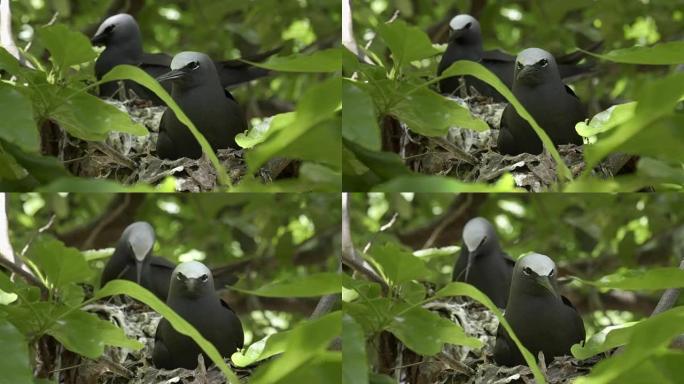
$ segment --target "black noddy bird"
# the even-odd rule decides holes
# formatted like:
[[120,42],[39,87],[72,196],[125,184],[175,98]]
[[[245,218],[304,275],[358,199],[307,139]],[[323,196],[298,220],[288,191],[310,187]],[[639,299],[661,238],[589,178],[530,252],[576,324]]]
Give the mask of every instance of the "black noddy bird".
[[[217,82],[218,76],[214,64],[207,55],[196,52],[181,52],[175,56],[171,64],[171,71],[158,77],[157,80],[161,82],[172,81],[172,87],[171,96],[215,150],[231,147],[236,149],[235,136],[247,129],[246,117],[238,104],[229,92],[221,87]],[[157,155],[164,159],[177,159],[183,157],[196,159],[202,156],[201,147],[185,124],[179,121],[172,109],[167,109],[162,116],[160,124],[157,145]]]
[[[575,124],[586,119],[586,111],[583,105],[572,89],[563,83],[559,74],[554,58],[550,53],[538,48],[529,48],[522,51],[518,56],[516,66],[513,93],[542,129],[548,134],[554,145],[571,144],[582,145],[582,137],[575,131]],[[533,130],[527,121],[520,117],[513,107],[509,104],[505,109],[501,119],[499,135],[497,144],[498,150],[501,154],[516,155],[522,153],[539,154],[544,149],[541,140]]]
[[505,307],[508,297],[512,271],[515,261],[501,249],[496,232],[492,225],[486,218],[476,217],[467,222],[463,230],[463,244],[460,255],[455,264],[452,276],[452,281],[461,281],[471,284],[487,295],[499,308]]
[[[95,72],[98,80],[117,65],[126,64],[140,67],[154,78],[168,71],[173,57],[164,53],[152,54],[144,52],[141,32],[136,20],[129,14],[117,14],[106,19],[100,26],[91,40],[92,44],[98,46],[105,46],[105,49],[98,58],[95,65]],[[230,87],[269,75],[269,71],[236,59],[216,62],[220,81],[223,87]],[[139,98],[149,100],[158,105],[163,105],[162,101],[152,92],[132,81],[125,81],[126,88],[133,90]],[[100,96],[105,97],[112,97],[119,88],[115,82],[100,84]],[[271,56],[280,50],[280,48],[242,59],[253,62],[260,62]],[[170,87],[166,90],[170,92]]]
[[101,278],[101,285],[105,285],[109,281],[119,279],[133,281],[154,293],[158,297],[164,301],[167,297],[170,278],[175,264],[165,258],[151,255],[155,241],[155,233],[153,228],[149,223],[140,221],[129,225],[123,232],[117,244],[114,252],[104,268]]
[[[218,295],[215,291],[213,278],[210,270],[202,263],[194,261],[179,264],[173,272],[169,293],[166,304],[178,314],[195,327],[202,336],[214,345],[223,357],[230,357],[232,353],[243,347],[244,339],[243,329],[239,319],[232,309]],[[198,355],[202,353],[206,362],[208,357],[204,355],[199,346],[190,338],[177,332],[165,318],[159,322],[155,335],[155,341],[152,359],[155,366],[159,368],[170,369],[180,368],[193,369],[197,366]]]
[[[512,278],[510,292],[504,316],[523,345],[536,357],[541,350],[548,365],[555,356],[570,355],[571,345],[584,341],[586,335],[582,318],[567,298],[560,295],[556,279],[557,271],[556,265],[548,256],[532,253],[521,258],[516,262]],[[512,366],[525,364],[522,355],[503,327],[499,326],[494,351],[494,360],[501,365]]]
[[[484,50],[482,35],[479,22],[472,16],[465,14],[460,14],[451,19],[449,24],[450,32],[447,48],[439,64],[437,74],[440,75],[455,62],[461,60],[467,60],[480,63],[496,75],[510,90],[514,82],[514,67],[516,60],[514,56],[499,50]],[[585,55],[577,53],[571,53],[558,58],[560,74],[562,78],[570,78],[589,72],[589,67],[576,65]],[[474,77],[465,76],[467,86],[473,86],[481,95],[490,97],[499,102],[507,101],[504,97],[488,84]],[[450,77],[439,81],[440,92],[444,94],[453,94],[459,86],[458,77]],[[596,46],[588,48],[593,51]]]

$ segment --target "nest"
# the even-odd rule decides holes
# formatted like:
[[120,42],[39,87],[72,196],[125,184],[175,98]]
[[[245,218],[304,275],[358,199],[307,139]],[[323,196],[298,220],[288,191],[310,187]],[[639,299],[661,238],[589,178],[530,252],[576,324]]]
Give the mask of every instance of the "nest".
[[[140,184],[156,185],[170,175],[176,179],[175,190],[181,192],[195,192],[212,191],[217,188],[217,176],[214,167],[205,155],[198,159],[183,158],[176,160],[162,160],[154,154],[160,121],[166,107],[162,106],[151,106],[147,103],[137,100],[119,101],[110,99],[105,101],[129,115],[133,121],[142,125],[149,131],[149,135],[139,136],[118,132],[111,132],[105,142],[88,142],[63,134],[60,138],[58,157],[73,174],[80,177],[115,180],[125,185]],[[234,184],[240,181],[247,173],[243,150],[223,149],[217,152],[217,156]],[[283,170],[282,159],[278,159],[269,163],[256,174],[262,182],[270,182]]]
[[[400,377],[402,383],[421,384],[475,384],[486,383],[490,384],[521,383],[530,384],[535,382],[529,367],[525,366],[506,367],[497,365],[492,358],[498,325],[498,321],[494,314],[478,303],[457,298],[431,302],[424,307],[461,325],[466,334],[483,342],[484,346],[480,350],[458,345],[445,345],[442,351],[434,356],[420,358],[416,364],[397,364],[401,369],[394,377]],[[554,359],[548,366],[541,360],[542,370],[549,384],[563,384],[570,383],[577,377],[586,375],[594,364],[598,362],[598,357],[580,361],[568,356],[562,356]],[[418,356],[400,344],[400,352],[397,358],[414,362]]]
[[[404,123],[400,123],[403,136],[400,151],[410,169],[418,172],[436,175],[449,176],[468,182],[489,183],[495,182],[503,173],[510,173],[514,178],[516,187],[535,192],[541,192],[554,187],[557,183],[556,163],[546,149],[538,155],[524,153],[516,156],[502,155],[495,150],[499,132],[499,125],[506,103],[492,103],[490,99],[479,96],[470,96],[462,98],[449,96],[448,98],[469,109],[472,114],[485,121],[492,129],[482,132],[452,126],[445,138],[427,138],[412,134]],[[578,177],[585,168],[582,146],[569,144],[558,146],[559,154],[572,173],[573,177]],[[608,178],[618,173],[630,158],[623,155],[617,155],[596,167],[593,171],[594,175],[601,178]],[[417,149],[409,144],[417,144]]]
[[[77,374],[81,380],[77,382],[112,384],[182,383],[197,384],[217,384],[226,382],[224,376],[216,366],[205,367],[212,362],[204,362],[202,356],[199,356],[199,363],[195,371],[181,368],[173,370],[157,369],[152,364],[151,358],[154,345],[154,337],[161,315],[151,310],[145,305],[135,301],[117,298],[107,301],[102,301],[88,305],[84,309],[114,323],[123,330],[127,337],[139,341],[145,347],[137,351],[124,348],[106,348],[105,354],[96,360],[82,359]],[[231,367],[244,382],[250,374],[250,370]]]

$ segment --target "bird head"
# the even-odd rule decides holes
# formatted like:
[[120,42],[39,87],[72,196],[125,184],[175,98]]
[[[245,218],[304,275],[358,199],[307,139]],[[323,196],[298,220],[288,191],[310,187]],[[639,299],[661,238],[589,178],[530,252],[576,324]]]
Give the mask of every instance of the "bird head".
[[200,296],[205,293],[214,291],[214,284],[211,271],[203,263],[196,261],[180,263],[174,270],[172,274],[170,286],[170,293],[181,295],[190,298],[195,298]]
[[529,48],[520,52],[516,58],[515,71],[515,84],[523,84],[531,86],[535,86],[550,81],[561,81],[556,62],[553,56],[548,52],[538,48]]
[[535,253],[531,253],[522,257],[516,262],[513,273],[513,278],[511,287],[511,291],[514,292],[518,289],[530,295],[541,296],[545,296],[550,294],[555,297],[560,298],[558,290],[556,275],[556,266],[552,259],[545,255]]
[[138,24],[132,16],[127,14],[117,14],[106,19],[99,27],[96,33],[91,39],[91,43],[96,46],[139,46],[142,51],[142,39],[140,30]]
[[481,217],[477,217],[468,221],[464,227],[463,232],[463,245],[466,249],[468,253],[467,263],[465,273],[465,281],[468,282],[469,271],[475,259],[479,256],[498,249],[498,239],[495,231],[492,225],[487,219]]
[[136,273],[137,283],[140,284],[143,265],[152,251],[155,241],[155,233],[153,228],[149,223],[140,221],[129,225],[124,231],[122,235],[122,239],[133,257],[136,264]]
[[197,52],[182,52],[173,57],[170,67],[172,70],[156,78],[158,82],[171,81],[175,84],[184,88],[188,88],[205,83],[207,81],[219,82],[215,65],[211,59],[205,54]]
[[480,26],[479,22],[472,16],[465,14],[461,14],[452,18],[449,24],[450,31],[449,36],[449,42],[456,42],[463,45],[481,45],[482,41]]

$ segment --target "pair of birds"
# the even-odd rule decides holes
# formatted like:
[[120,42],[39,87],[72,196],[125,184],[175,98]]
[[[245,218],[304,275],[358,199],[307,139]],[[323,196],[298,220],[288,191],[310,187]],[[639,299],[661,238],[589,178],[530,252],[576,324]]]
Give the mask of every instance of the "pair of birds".
[[[575,93],[561,79],[582,74],[587,69],[576,65],[583,56],[576,54],[568,55],[563,59],[564,63],[559,64],[551,53],[538,48],[529,48],[521,51],[516,58],[501,51],[483,51],[480,23],[470,15],[462,14],[454,17],[450,22],[450,34],[447,48],[438,66],[438,76],[456,61],[463,60],[478,62],[495,74],[512,92],[539,125],[549,136],[555,145],[566,144],[574,144],[581,145],[583,141],[575,129],[575,124],[587,118],[585,108]],[[543,149],[542,143],[527,121],[520,117],[512,106],[508,105],[505,109],[501,121],[497,147],[501,153],[509,155],[524,153],[539,154]],[[465,79],[466,84],[475,88],[483,95],[491,97],[496,101],[505,101],[504,97],[487,83],[467,75]],[[459,87],[458,77],[450,77],[440,80],[440,92],[450,94]]]
[[[127,14],[117,14],[106,19],[100,26],[91,40],[94,45],[106,47],[95,63],[95,70],[98,80],[117,65],[126,64],[140,67],[160,82],[197,128],[203,134],[214,150],[236,147],[235,136],[248,128],[246,118],[238,103],[226,88],[267,75],[268,71],[254,67],[240,60],[233,60],[214,62],[205,54],[197,52],[182,52],[173,57],[163,54],[150,54],[143,51],[142,38],[139,26],[133,17]],[[158,156],[165,159],[198,158],[202,155],[201,147],[187,127],[177,119],[172,110],[165,110],[161,120],[156,151]],[[131,81],[125,81],[125,88],[133,90],[135,94],[158,105],[163,103],[154,93]],[[118,91],[118,85],[114,83],[105,83],[100,86],[100,96],[111,97]],[[249,61],[261,61],[274,54],[278,50],[274,50],[245,59]]]
[[[228,356],[244,346],[244,332],[239,318],[224,300],[220,298],[216,291],[211,270],[201,263],[196,261],[182,263],[177,266],[168,260],[152,254],[155,241],[155,231],[148,222],[135,222],[124,230],[112,256],[104,268],[101,279],[101,286],[114,279],[133,281],[147,289],[166,302],[169,307],[191,324],[209,341],[215,346],[222,356]],[[169,369],[181,368],[194,369],[197,365],[197,357],[202,352],[206,362],[208,358],[192,339],[176,331],[166,319],[161,319],[156,330],[152,359],[155,367]]]
[[[557,282],[557,268],[552,259],[542,254],[532,253],[522,257],[516,262],[502,250],[495,231],[490,222],[483,218],[477,217],[470,220],[465,226],[463,232],[463,247],[454,267],[452,280],[469,283],[488,295],[495,305],[505,309],[504,316],[523,345],[536,357],[541,350],[546,359],[570,354],[571,345],[584,341],[586,335],[584,325],[580,315],[568,299],[560,295]],[[494,360],[499,364],[510,366],[525,364],[524,358],[504,328],[499,325],[494,352]]]

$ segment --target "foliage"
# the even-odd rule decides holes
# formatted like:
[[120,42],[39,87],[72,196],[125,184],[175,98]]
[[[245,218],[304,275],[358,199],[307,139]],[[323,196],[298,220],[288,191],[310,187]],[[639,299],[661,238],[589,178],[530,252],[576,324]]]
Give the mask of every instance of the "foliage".
[[[260,65],[276,72],[275,76],[260,80],[258,86],[247,85],[232,91],[252,119],[253,128],[243,134],[249,137],[258,136],[257,142],[248,143],[238,140],[245,150],[248,168],[240,186],[231,185],[231,179],[213,151],[170,99],[162,97],[169,106],[192,131],[215,169],[221,189],[247,191],[267,188],[277,191],[331,191],[340,189],[340,114],[341,104],[339,86],[340,51],[327,41],[337,33],[328,20],[324,20],[315,12],[324,10],[339,20],[339,10],[328,0],[309,5],[292,2],[285,5],[268,0],[260,0],[249,4],[232,4],[201,1],[190,4],[183,2],[147,2],[135,15],[142,29],[145,49],[152,52],[161,50],[172,53],[184,50],[205,51],[213,57],[229,59],[281,46],[279,55]],[[155,186],[140,185],[128,186],[102,181],[79,182],[60,162],[65,160],[59,150],[51,147],[55,129],[77,139],[92,142],[104,142],[113,131],[140,136],[150,135],[147,129],[113,105],[88,93],[96,86],[93,74],[93,63],[97,56],[86,36],[93,33],[91,22],[105,14],[104,2],[97,5],[84,1],[62,2],[58,5],[39,2],[12,2],[15,30],[29,31],[17,37],[31,42],[31,49],[26,55],[35,69],[24,68],[4,49],[0,49],[0,68],[8,75],[0,87],[0,101],[12,113],[0,123],[0,183],[4,190],[67,190],[71,191],[174,190],[172,181]],[[278,158],[295,159],[297,177],[275,182],[266,187],[254,176],[267,161]],[[106,78],[110,80],[129,79],[153,88],[156,93],[163,92],[150,77],[130,69],[115,68]],[[264,115],[256,104],[263,100],[274,101],[282,110]],[[54,11],[58,11],[58,23],[34,29],[51,18]],[[226,33],[218,33],[212,25],[223,25]],[[263,17],[277,11],[278,16],[275,20]],[[281,124],[289,116],[295,116],[296,120]]]
[[[32,356],[41,356],[40,345],[48,334],[71,352],[95,360],[113,346],[139,350],[144,344],[127,338],[121,328],[83,309],[107,296],[126,295],[146,304],[166,318],[176,330],[193,338],[203,348],[231,382],[238,382],[235,375],[213,347],[189,324],[148,291],[132,282],[116,280],[91,293],[91,286],[98,287],[100,271],[113,249],[95,250],[92,245],[114,246],[89,227],[95,218],[118,214],[108,209],[134,208],[136,220],[147,220],[155,227],[158,242],[153,253],[169,257],[175,262],[201,260],[209,266],[226,268],[241,277],[229,300],[240,316],[246,332],[245,351],[234,354],[233,361],[237,366],[258,365],[250,382],[291,382],[315,375],[338,380],[341,363],[341,352],[328,350],[329,343],[341,333],[341,314],[338,310],[314,319],[306,319],[321,296],[339,292],[339,275],[328,271],[336,269],[337,250],[333,247],[339,226],[339,198],[333,195],[146,195],[133,196],[98,194],[67,195],[49,194],[9,195],[8,212],[11,242],[18,247],[28,243],[23,259],[40,282],[41,288],[16,276],[12,281],[5,272],[0,271],[0,291],[3,299],[0,308],[0,332],[7,343],[10,365],[3,377],[14,378],[13,383],[31,382],[36,363]],[[272,308],[235,303],[239,297],[259,297],[274,304],[279,300],[288,301],[284,306],[276,305]],[[87,236],[85,249],[82,241],[74,238],[74,233]],[[47,232],[39,230],[48,220],[51,224]],[[68,246],[64,242],[75,242],[81,249]],[[122,228],[111,228],[117,238]],[[276,200],[280,210],[272,210]],[[275,355],[283,355],[276,359],[267,359]],[[140,199],[135,204],[128,199]]]
[[[515,259],[531,251],[549,255],[559,267],[562,293],[580,310],[587,329],[587,343],[573,345],[572,353],[579,361],[591,358],[600,360],[587,375],[575,381],[585,383],[639,383],[650,374],[669,382],[682,373],[681,352],[667,347],[673,339],[682,334],[681,298],[659,315],[649,316],[664,289],[681,287],[684,280],[679,264],[684,254],[684,217],[680,213],[684,200],[677,194],[586,194],[576,195],[460,194],[369,193],[350,195],[351,230],[354,246],[387,285],[387,291],[377,282],[368,280],[355,268],[347,269],[352,274],[343,276],[343,335],[345,342],[343,372],[344,382],[375,382],[382,371],[385,382],[395,382],[395,365],[385,366],[383,355],[393,350],[382,332],[390,332],[407,348],[419,356],[419,362],[439,353],[440,359],[450,359],[448,344],[470,346],[483,355],[477,364],[491,360],[490,352],[459,325],[430,310],[429,303],[451,296],[468,296],[483,304],[501,320],[501,313],[487,297],[468,284],[451,282],[452,267],[459,254],[463,224],[470,218],[482,215],[494,224],[504,250]],[[530,355],[523,352],[537,382],[543,382],[543,376]],[[628,304],[614,301],[619,295],[637,298]],[[619,346],[625,346],[622,353],[609,354]]]
[[[580,99],[594,108],[589,131],[585,122],[579,122],[576,129],[585,137],[583,171],[575,180],[549,139],[508,91],[501,92],[531,124],[556,163],[557,185],[550,186],[552,190],[579,192],[635,191],[648,187],[657,190],[679,189],[683,178],[681,149],[684,144],[681,133],[682,76],[674,66],[684,64],[680,42],[676,41],[675,26],[681,23],[681,1],[626,6],[617,0],[599,2],[549,2],[487,3],[484,8],[475,10],[482,26],[485,49],[501,48],[514,54],[526,47],[540,47],[559,54],[602,40],[604,51],[592,54],[596,68],[588,80],[572,84]],[[348,50],[343,57],[343,104],[353,107],[354,112],[343,117],[344,157],[343,185],[346,191],[423,191],[421,176],[406,169],[410,158],[432,155],[421,143],[421,137],[445,137],[453,127],[478,131],[488,129],[487,124],[463,105],[440,95],[432,87],[439,79],[453,75],[472,75],[502,91],[503,84],[477,63],[457,62],[437,78],[437,64],[445,47],[449,19],[459,13],[469,13],[466,1],[445,2],[438,5],[428,1],[396,2],[356,1],[352,10],[357,43],[368,60],[361,62]],[[595,176],[602,164],[616,154],[629,154],[636,164],[636,171],[607,179]],[[430,179],[433,190],[458,192],[489,189],[484,185],[453,182],[453,171],[449,178],[441,175]],[[399,157],[395,155],[397,130],[405,127],[411,142],[420,148]],[[634,111],[624,111],[616,118],[609,117],[617,104]],[[478,167],[478,163],[466,158],[463,162]],[[509,191],[515,190],[512,186],[501,186]],[[463,160],[451,151],[447,154]],[[501,178],[509,177],[503,169]]]

